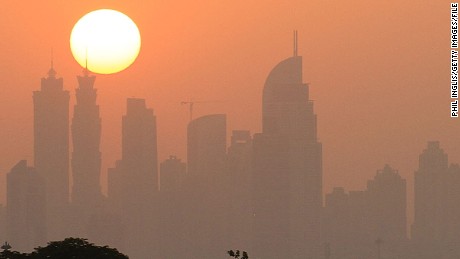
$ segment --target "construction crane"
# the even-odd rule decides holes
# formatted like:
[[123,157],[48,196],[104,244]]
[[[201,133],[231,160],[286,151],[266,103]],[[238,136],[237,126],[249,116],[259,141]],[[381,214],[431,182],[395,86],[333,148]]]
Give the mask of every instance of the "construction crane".
[[190,121],[192,121],[193,117],[193,107],[195,103],[214,103],[219,101],[183,101],[182,100],[181,105],[189,105],[189,111]]

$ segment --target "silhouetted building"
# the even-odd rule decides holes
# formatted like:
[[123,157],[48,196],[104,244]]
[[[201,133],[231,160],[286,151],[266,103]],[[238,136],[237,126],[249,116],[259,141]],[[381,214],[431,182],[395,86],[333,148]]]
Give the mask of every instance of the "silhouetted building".
[[53,239],[58,239],[66,237],[62,232],[69,202],[69,92],[63,89],[63,78],[56,78],[56,73],[52,65],[46,78],[41,78],[41,90],[33,92],[34,112],[34,165],[38,173],[44,177],[46,189],[48,238]]
[[186,174],[186,164],[179,159],[175,156],[171,156],[160,164],[160,182],[161,180],[160,189],[163,192],[170,192],[179,191]]
[[125,226],[120,216],[117,214],[106,211],[104,207],[93,212],[90,217],[88,223],[88,229],[87,231],[89,240],[94,243],[101,246],[108,246],[113,247],[122,252],[124,252],[125,248],[125,238],[126,240]]
[[0,239],[1,241],[5,241],[7,237],[6,236],[6,231],[7,233],[6,226],[6,210],[5,206],[4,206],[0,204]]
[[193,177],[203,177],[210,180],[218,175],[223,173],[226,155],[226,115],[222,114],[215,114],[201,117],[190,122],[187,129],[187,153],[188,173]]
[[72,193],[71,197],[72,203],[71,212],[69,216],[69,221],[67,227],[70,236],[88,236],[87,231],[90,217],[102,202],[102,196],[100,188],[101,154],[100,150],[101,130],[101,119],[99,113],[99,106],[97,103],[97,90],[94,86],[96,76],[89,75],[89,71],[85,69],[82,76],[77,76],[78,82],[78,88],[76,88],[76,102],[71,127],[73,148],[71,161],[72,173]]
[[123,183],[122,162],[121,160],[117,160],[114,167],[112,168],[108,168],[107,176],[108,180],[107,191],[108,200],[110,204],[111,207],[117,211],[121,212],[121,204],[123,197]]
[[225,191],[221,188],[223,185],[226,154],[226,115],[222,114],[214,114],[197,118],[189,123],[187,130],[187,165],[188,167],[187,178],[183,185],[184,191],[183,196],[185,228],[184,233],[184,255],[181,257],[196,258],[217,258],[222,255],[222,251],[226,251],[225,238],[226,220],[227,207],[228,201],[225,200]]
[[255,223],[254,252],[255,256],[266,258],[318,258],[320,253],[320,217],[322,206],[322,147],[317,138],[317,120],[313,110],[313,102],[309,98],[309,85],[304,83],[302,77],[302,57],[297,55],[297,38],[295,33],[294,48],[294,56],[279,63],[270,73],[266,80],[263,92],[263,133],[254,135],[254,165],[253,170]]
[[127,241],[126,245],[127,253],[134,258],[142,258],[143,254],[150,254],[155,257],[152,251],[157,252],[157,239],[158,235],[154,236],[154,233],[159,234],[157,229],[158,211],[158,194],[159,188],[158,183],[157,140],[156,118],[153,113],[153,110],[147,108],[144,99],[132,98],[127,98],[127,113],[122,119],[122,159],[118,161],[115,168],[109,169],[109,198],[122,217],[122,221],[126,224],[126,229]]
[[460,211],[458,208],[458,197],[460,197],[460,171],[457,165],[448,166],[448,157],[441,148],[438,141],[431,141],[419,157],[419,169],[414,173],[415,184],[414,222],[412,228],[412,237],[414,244],[415,258],[460,258],[460,249],[458,248],[460,224]]
[[380,240],[380,250],[382,258],[408,258],[407,252],[406,220],[406,181],[402,179],[397,170],[394,170],[386,164],[383,170],[378,170],[374,179],[369,180],[365,191],[355,191],[347,193],[343,188],[334,188],[333,192],[326,195],[326,203],[323,216],[323,242],[328,244],[332,258],[354,259],[361,258],[373,258],[377,253],[376,241]]
[[366,210],[368,214],[368,219],[369,233],[368,240],[374,241],[379,239],[384,242],[381,248],[381,254],[383,258],[406,258],[407,237],[406,192],[406,180],[401,178],[397,170],[392,169],[389,165],[385,165],[383,170],[378,170],[373,180],[368,181],[366,193],[367,199],[367,205]]
[[224,188],[225,192],[228,196],[229,204],[229,208],[226,214],[227,216],[228,228],[226,232],[228,246],[232,248],[238,248],[245,251],[253,251],[251,246],[253,211],[251,199],[252,179],[252,138],[250,132],[246,130],[234,130],[232,133],[230,146],[228,150],[226,170],[226,178]]
[[441,193],[442,205],[442,212],[440,215],[440,227],[442,235],[440,238],[441,249],[446,252],[448,252],[446,258],[460,258],[460,208],[459,204],[460,194],[460,166],[457,164],[451,164],[448,169],[443,184]]
[[99,113],[99,106],[96,102],[97,94],[97,89],[94,88],[95,76],[90,76],[85,68],[83,76],[77,76],[79,86],[76,90],[76,104],[74,107],[74,116],[72,122],[72,131],[73,149],[71,162],[72,166],[73,185],[72,192],[72,203],[79,210],[93,210],[97,204],[101,202],[100,180],[101,160],[100,144],[101,136],[101,119]]
[[122,121],[122,167],[124,171],[123,177],[124,191],[123,195],[131,202],[135,202],[141,199],[152,198],[152,195],[158,191],[158,174],[157,139],[156,118],[153,114],[153,110],[146,108],[145,99],[127,98],[127,112]]
[[[350,258],[352,255],[356,257],[356,255],[353,251],[353,247],[356,247],[357,239],[362,232],[353,229],[351,213],[352,210],[350,202],[350,195],[341,187],[335,187],[331,193],[325,195],[325,205],[323,217],[323,235],[324,243],[328,244],[331,256],[331,258]],[[363,201],[355,212],[355,217],[361,218],[359,223],[363,225],[362,215],[357,215],[357,212],[364,209],[364,203]]]
[[439,215],[441,212],[441,200],[440,193],[442,179],[446,172],[448,167],[448,157],[439,146],[439,141],[428,142],[427,148],[422,153],[419,158],[419,168],[414,174],[414,188],[415,192],[414,201],[414,222],[412,228],[412,238],[416,246],[415,250],[419,252],[421,257],[432,258],[440,253],[438,241],[440,236]]
[[367,184],[367,189],[368,203],[370,216],[373,226],[372,230],[376,233],[376,237],[380,237],[384,240],[391,240],[399,242],[406,240],[406,231],[407,226],[406,221],[406,181],[402,179],[397,170],[393,170],[389,165],[386,165],[382,170],[378,170],[373,180],[369,180]]
[[[182,258],[187,256],[182,254],[183,239],[184,233],[184,220],[189,214],[183,210],[184,199],[182,186],[186,176],[186,164],[175,156],[171,156],[160,164],[160,205],[159,232],[158,234],[160,239],[159,246],[160,253],[159,258]],[[179,249],[177,244],[181,244]]]
[[46,202],[44,180],[33,168],[27,166],[27,161],[22,160],[15,165],[7,175],[7,238],[9,243],[13,246],[15,251],[30,251],[35,247],[46,245]]

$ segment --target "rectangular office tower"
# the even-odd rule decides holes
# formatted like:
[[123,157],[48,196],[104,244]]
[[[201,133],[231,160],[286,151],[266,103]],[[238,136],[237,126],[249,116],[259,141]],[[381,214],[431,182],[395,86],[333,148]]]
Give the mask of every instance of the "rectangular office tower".
[[146,106],[145,99],[133,98],[127,98],[127,112],[122,118],[122,158],[116,162],[115,168],[109,168],[108,177],[108,189],[109,197],[115,207],[127,215],[133,214],[130,210],[149,209],[159,189],[157,138],[156,117],[151,109]]
[[45,189],[44,180],[35,170],[33,167],[29,167],[26,160],[20,160],[11,170],[7,175],[7,239],[14,251],[26,252],[31,250],[36,247],[46,245],[46,240]]
[[144,99],[134,98],[127,98],[127,112],[122,118],[122,159],[116,162],[116,167],[109,169],[109,197],[117,211],[119,210],[126,228],[126,250],[129,255],[134,258],[144,258],[146,254],[152,255],[154,258],[158,251],[157,242],[158,234],[157,225],[156,221],[158,217],[158,206],[156,202],[159,189],[158,184],[157,132],[156,121],[156,117],[152,109],[148,108]]
[[460,168],[458,164],[453,164],[449,165],[448,156],[440,146],[439,141],[430,141],[419,157],[419,166],[418,170],[414,172],[414,220],[411,233],[414,246],[414,258],[426,259],[431,258],[460,258],[460,249],[458,245],[460,241],[460,209],[458,205],[458,197],[460,197]]
[[317,119],[313,109],[313,103],[309,98],[309,85],[304,83],[302,79],[302,57],[297,55],[297,36],[295,32],[294,47],[294,55],[278,64],[270,73],[266,80],[263,92],[263,133],[255,135],[253,144],[254,152],[253,179],[254,233],[254,253],[256,257],[265,258],[319,258],[320,242],[320,217],[322,206],[322,146],[317,137]]
[[227,220],[226,219],[228,208],[225,196],[223,177],[225,175],[226,143],[226,114],[210,114],[194,119],[188,124],[187,131],[187,163],[188,167],[186,180],[183,186],[184,194],[183,205],[183,215],[185,224],[182,250],[184,254],[177,258],[220,258],[223,252],[227,250],[225,240],[227,236],[226,229]]
[[48,237],[51,239],[63,238],[64,236],[60,234],[63,224],[66,210],[67,212],[69,197],[69,92],[63,89],[63,78],[56,78],[56,73],[52,65],[46,78],[41,78],[41,90],[33,92],[34,112],[34,163],[36,171],[43,176],[46,184],[47,216]]
[[123,168],[126,170],[124,179],[126,195],[133,199],[129,202],[135,202],[141,199],[153,199],[152,195],[158,191],[158,166],[157,143],[157,139],[156,118],[153,113],[153,110],[146,107],[145,99],[133,98],[127,98],[127,113],[122,119],[122,158]]

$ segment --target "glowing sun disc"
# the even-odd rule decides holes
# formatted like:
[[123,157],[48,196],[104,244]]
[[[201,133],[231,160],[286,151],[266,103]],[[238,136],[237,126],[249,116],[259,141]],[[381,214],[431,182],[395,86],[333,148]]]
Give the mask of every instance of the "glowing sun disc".
[[109,74],[116,73],[125,69],[133,63],[139,54],[141,44],[141,40],[139,30],[134,22],[126,15],[116,10],[104,9],[100,9],[89,13],[80,18],[73,28],[70,37],[70,45],[72,53],[76,61],[83,67],[87,65],[89,70],[95,73],[104,74]]

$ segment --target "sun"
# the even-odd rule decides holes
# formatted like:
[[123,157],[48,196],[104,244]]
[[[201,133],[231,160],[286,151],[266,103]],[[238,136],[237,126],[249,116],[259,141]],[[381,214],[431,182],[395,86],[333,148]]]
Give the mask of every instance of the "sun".
[[139,30],[135,23],[126,15],[116,10],[104,9],[100,9],[89,13],[80,18],[73,28],[70,37],[70,45],[72,53],[75,59],[82,67],[86,67],[92,72],[102,74],[111,74],[119,72],[130,66],[136,59],[140,51],[141,41]]

